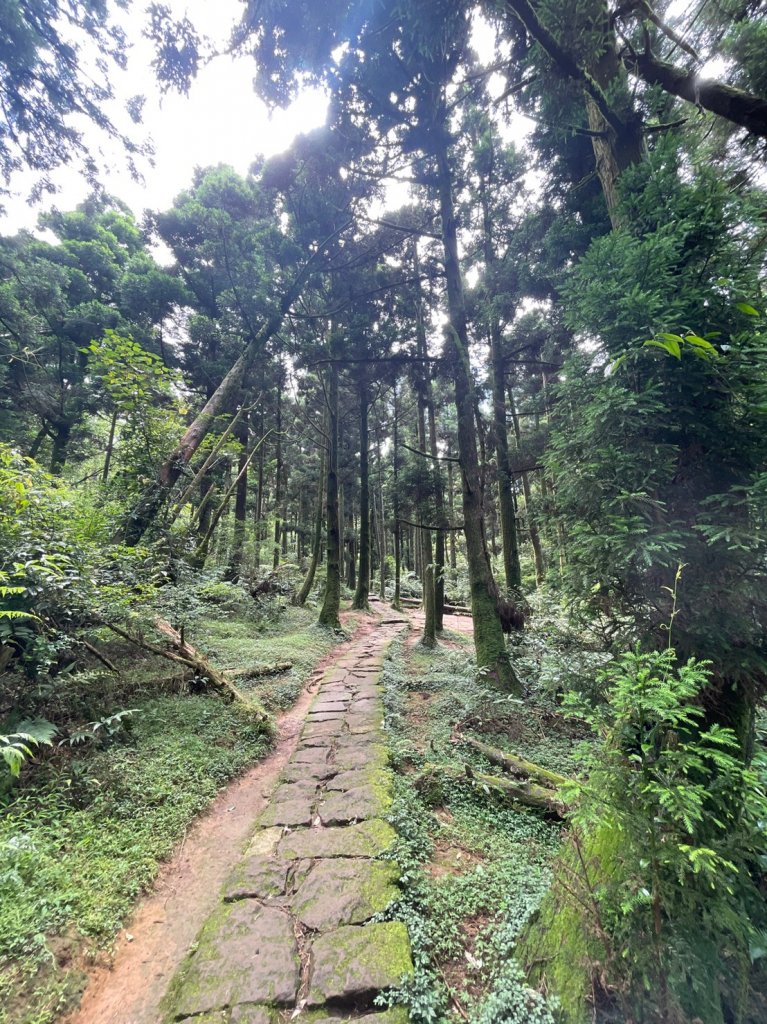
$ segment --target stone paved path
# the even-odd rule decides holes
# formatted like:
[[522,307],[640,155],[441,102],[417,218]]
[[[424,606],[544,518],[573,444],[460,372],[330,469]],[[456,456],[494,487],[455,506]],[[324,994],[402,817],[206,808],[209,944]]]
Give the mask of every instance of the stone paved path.
[[224,885],[218,908],[204,926],[195,947],[171,987],[167,1020],[195,1024],[272,1024],[293,1019],[319,1024],[353,1021],[363,1024],[406,1024],[408,1017],[403,1007],[379,1012],[374,1005],[375,994],[396,984],[412,971],[410,945],[404,923],[370,921],[397,896],[398,867],[382,856],[396,838],[384,817],[391,802],[379,678],[386,649],[406,622],[383,618],[377,629],[350,645],[324,674],[297,747],[261,817],[245,857]]

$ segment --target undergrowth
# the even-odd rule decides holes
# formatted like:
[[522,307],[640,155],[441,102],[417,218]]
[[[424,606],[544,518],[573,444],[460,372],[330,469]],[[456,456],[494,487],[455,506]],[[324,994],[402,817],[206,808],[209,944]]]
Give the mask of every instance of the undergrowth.
[[[433,651],[396,645],[384,671],[386,722],[398,777],[391,819],[399,836],[393,855],[402,869],[403,900],[389,912],[407,923],[413,948],[415,973],[411,981],[391,997],[407,1004],[414,1024],[446,1024],[468,1019],[473,1024],[554,1024],[550,1009],[539,994],[528,988],[513,956],[516,939],[527,920],[536,911],[550,883],[550,865],[560,843],[560,827],[527,809],[502,806],[468,779],[465,785],[451,781],[435,790],[420,785],[421,768],[470,764],[487,769],[487,762],[453,742],[455,727],[489,737],[491,743],[524,752],[544,745],[537,718],[544,710],[533,701],[523,705],[499,695],[478,681],[469,653],[442,646]],[[558,770],[570,763],[572,739],[564,730],[549,749],[549,763]],[[528,736],[527,746],[518,741]]]
[[[0,1024],[50,1024],[76,999],[84,978],[81,968],[91,954],[108,947],[141,893],[149,887],[162,860],[168,857],[192,821],[229,780],[262,756],[270,743],[261,723],[244,708],[213,694],[197,693],[169,684],[168,662],[115,643],[107,649],[123,666],[122,678],[99,671],[63,675],[44,702],[54,711],[59,708],[62,687],[77,715],[86,718],[129,706],[134,710],[127,727],[110,740],[49,750],[42,763],[26,768],[0,819]],[[228,585],[218,585],[214,595],[202,594],[187,623],[187,635],[221,668],[246,668],[282,661],[293,662],[288,672],[242,683],[272,711],[292,704],[313,666],[338,640],[313,625],[314,613],[274,600],[260,606]]]

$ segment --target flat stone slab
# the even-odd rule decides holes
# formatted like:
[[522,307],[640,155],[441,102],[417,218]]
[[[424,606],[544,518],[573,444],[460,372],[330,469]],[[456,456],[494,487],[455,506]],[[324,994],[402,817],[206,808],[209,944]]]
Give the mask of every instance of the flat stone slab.
[[240,863],[230,875],[225,884],[221,894],[224,900],[229,901],[247,898],[266,899],[284,894],[286,890],[289,865],[285,862],[272,857],[266,857],[259,854],[248,858]]
[[289,860],[326,858],[330,857],[375,858],[390,848],[396,838],[396,834],[389,824],[380,819],[371,819],[348,827],[303,829],[284,836],[278,847],[278,855]]
[[231,1012],[230,1020],[231,1024],[271,1024],[278,1019],[270,1010],[264,1007],[243,1005],[234,1006]]
[[334,720],[320,722],[308,721],[301,733],[302,738],[330,737],[337,736],[343,729],[345,716],[341,716]]
[[379,818],[386,813],[391,805],[391,798],[374,785],[369,784],[344,791],[334,792],[321,802],[318,808],[320,819],[324,825],[341,825],[373,818]]
[[388,761],[388,755],[385,747],[381,744],[361,744],[337,750],[334,761],[337,772],[363,769],[367,767],[377,768],[384,767]]
[[[287,764],[282,773],[282,781],[304,781],[311,779],[320,782],[334,777],[338,772],[337,767],[326,762],[304,763],[292,761]],[[323,746],[324,753],[327,757],[328,748]]]
[[366,785],[376,785],[387,790],[390,786],[390,776],[385,770],[372,768],[363,768],[340,773],[326,783],[326,792],[350,790]]
[[286,826],[290,827],[307,826],[311,824],[313,819],[312,807],[314,798],[306,796],[272,803],[265,809],[259,819],[260,824],[264,826]]
[[291,762],[298,764],[323,764],[327,759],[327,750],[324,748],[300,748],[292,755]]
[[310,714],[339,712],[342,713],[348,709],[349,700],[329,700],[322,699],[315,704],[310,710]]
[[252,838],[246,851],[246,857],[260,856],[265,857],[271,856],[275,852],[277,845],[283,834],[282,828],[271,827],[273,828],[261,828],[257,829]]
[[192,956],[182,981],[176,1004],[176,1015],[192,1016],[241,1003],[262,1003],[285,1004],[295,1001],[299,987],[300,961],[291,919],[286,913],[266,907],[253,900],[243,900],[224,904],[209,918],[201,934],[196,953]]
[[192,1017],[186,1017],[177,1024],[228,1024],[229,1018],[226,1011],[215,1012],[215,1013],[199,1015]]
[[334,1000],[351,1000],[365,997],[370,998],[382,990],[396,986],[404,975],[412,974],[413,968],[407,929],[400,921],[355,926],[345,926],[320,936],[313,944],[311,977],[307,1005],[312,1008]]
[[352,859],[318,860],[310,870],[291,901],[291,911],[306,927],[322,932],[344,925],[362,923],[385,909],[399,895],[395,884],[400,871],[393,862]]
[[[378,1013],[372,1013],[359,1017],[346,1017],[330,1016],[311,1017],[311,1024],[409,1024],[409,1015],[406,1007],[397,1007]],[[322,1013],[322,1010],[316,1012]]]
[[307,717],[307,722],[314,723],[320,723],[338,721],[343,721],[346,712],[345,709],[340,711],[326,711],[310,712]]

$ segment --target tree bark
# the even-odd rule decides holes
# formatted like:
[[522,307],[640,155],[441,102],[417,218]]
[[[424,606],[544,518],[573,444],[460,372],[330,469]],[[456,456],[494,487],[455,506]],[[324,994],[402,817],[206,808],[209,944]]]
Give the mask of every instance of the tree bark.
[[434,154],[436,158],[449,316],[447,355],[454,376],[458,429],[459,462],[461,467],[464,525],[473,617],[475,648],[478,668],[486,671],[489,679],[501,689],[521,694],[521,687],[510,663],[497,602],[497,590],[488,562],[484,543],[479,464],[477,457],[473,385],[470,368],[468,335],[463,288],[458,253],[457,232],[452,193],[452,176],[449,161],[444,110]]
[[[533,549],[536,578],[536,583],[540,587],[545,577],[545,561],[534,510],[528,473],[523,471],[520,475],[522,483],[528,526],[528,531]],[[513,390],[510,385],[508,392],[510,409],[517,449],[520,449],[521,437],[521,432],[513,395]]]
[[359,541],[359,560],[356,589],[351,607],[358,610],[365,610],[369,608],[370,566],[370,497],[369,474],[369,444],[368,413],[369,399],[367,382],[363,373],[359,382],[359,429],[360,451],[360,518]]
[[235,499],[233,541],[228,570],[228,575],[233,579],[237,579],[241,574],[245,538],[249,456],[248,451],[249,432],[248,415],[246,412],[239,421],[236,433],[237,439],[241,446],[238,462],[238,472]]
[[311,264],[311,259],[297,276],[283,297],[278,308],[250,341],[184,434],[172,453],[161,466],[156,479],[146,490],[122,527],[122,541],[129,546],[135,546],[149,527],[163,505],[170,491],[206,436],[217,416],[228,406],[233,405],[235,397],[242,386],[246,373],[270,338],[278,331],[287,312],[302,288]]
[[103,484],[107,484],[113,452],[115,435],[118,415],[116,408],[112,414],[110,422],[110,427],[101,479]]
[[624,56],[623,61],[629,73],[652,85],[659,85],[666,91],[744,128],[751,133],[767,139],[767,99],[715,80],[701,78],[698,73],[681,68],[659,59],[649,52],[631,56]]
[[318,621],[321,625],[340,630],[341,556],[340,544],[338,481],[338,372],[337,363],[332,361],[328,370],[329,380],[327,397],[328,407],[328,447],[326,498],[327,542],[326,583],[324,598]]
[[[313,585],[317,567],[319,563],[322,537],[323,503],[325,480],[326,450],[322,448],[319,476],[317,508],[314,526],[313,543],[310,563],[305,578],[301,587],[294,598],[293,603],[298,606],[304,605],[311,591]],[[327,415],[324,421],[327,425]]]

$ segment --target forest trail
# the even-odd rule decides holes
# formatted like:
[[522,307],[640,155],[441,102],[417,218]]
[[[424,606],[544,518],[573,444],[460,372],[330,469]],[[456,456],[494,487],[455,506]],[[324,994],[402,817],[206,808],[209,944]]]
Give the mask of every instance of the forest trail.
[[[194,1020],[196,1024],[269,1024],[279,1018],[269,1005],[291,1012],[296,1007],[314,1008],[313,1021],[327,1004],[327,1021],[336,1020],[332,1006],[366,1024],[392,1024],[407,1019],[397,1011],[375,1012],[372,1001],[377,991],[395,984],[412,967],[405,925],[395,922],[363,924],[395,898],[396,866],[378,857],[390,846],[395,834],[382,819],[390,803],[385,745],[379,734],[383,713],[378,680],[387,648],[407,623],[407,619],[388,612],[362,621],[350,644],[323,658],[295,707],[281,718],[279,740],[270,756],[224,790],[162,872],[154,893],[143,902],[121,938],[113,967],[97,969],[70,1024],[156,1024],[168,1020]],[[183,969],[179,968],[199,933],[199,940]],[[162,1003],[174,974],[170,1005]],[[243,858],[242,848],[249,834],[253,836]]]

